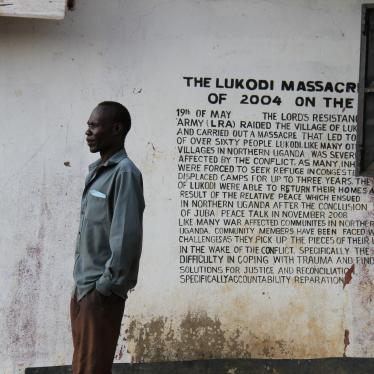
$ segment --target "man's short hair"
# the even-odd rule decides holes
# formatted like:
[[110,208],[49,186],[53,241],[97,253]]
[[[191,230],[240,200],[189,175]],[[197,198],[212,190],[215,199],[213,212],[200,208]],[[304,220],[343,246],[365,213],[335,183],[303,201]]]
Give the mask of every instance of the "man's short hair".
[[114,124],[115,123],[121,123],[123,127],[124,133],[124,137],[127,137],[126,136],[129,131],[131,127],[131,117],[126,107],[120,103],[112,101],[104,101],[100,103],[99,102],[98,107],[103,107],[108,108],[111,112],[110,116]]

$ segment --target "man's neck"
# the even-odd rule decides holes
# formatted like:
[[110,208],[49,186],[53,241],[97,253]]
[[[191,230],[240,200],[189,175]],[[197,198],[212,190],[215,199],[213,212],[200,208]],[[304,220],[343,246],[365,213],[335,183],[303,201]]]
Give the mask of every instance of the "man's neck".
[[124,147],[123,145],[106,151],[100,151],[101,160],[101,164],[105,163],[109,158],[121,150],[125,148]]

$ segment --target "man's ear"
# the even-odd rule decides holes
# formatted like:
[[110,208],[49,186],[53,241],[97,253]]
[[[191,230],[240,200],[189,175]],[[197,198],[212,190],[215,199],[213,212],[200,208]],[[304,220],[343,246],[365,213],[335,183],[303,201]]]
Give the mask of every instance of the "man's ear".
[[117,122],[113,124],[113,131],[115,135],[121,135],[123,132],[123,127],[121,123]]

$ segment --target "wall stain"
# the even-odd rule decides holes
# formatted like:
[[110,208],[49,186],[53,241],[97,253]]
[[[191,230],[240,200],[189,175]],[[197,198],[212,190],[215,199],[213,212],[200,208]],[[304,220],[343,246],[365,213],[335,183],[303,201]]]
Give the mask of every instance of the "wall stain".
[[346,357],[346,352],[347,348],[350,343],[349,336],[349,330],[345,329],[344,334],[344,351],[343,356]]
[[119,350],[118,354],[115,355],[115,359],[120,360],[122,359],[125,347],[123,346],[125,345],[121,345],[119,348]]
[[209,316],[204,312],[199,313],[187,312],[175,326],[175,320],[162,316],[156,316],[146,322],[132,318],[125,333],[124,341],[127,341],[128,352],[131,357],[131,362],[154,362],[224,358],[245,358],[258,357],[291,356],[292,346],[281,340],[274,339],[270,336],[258,337],[253,333],[239,329],[231,331],[225,331],[219,318]]
[[41,277],[43,270],[43,266],[44,244],[46,232],[46,221],[52,216],[46,198],[45,170],[43,169],[42,179],[40,192],[41,202],[39,216],[37,220],[39,226],[36,237],[36,243],[27,246],[22,256],[17,262],[13,272],[13,278],[15,281],[15,285],[6,315],[6,327],[8,335],[8,341],[7,352],[13,361],[23,365],[26,361],[31,366],[37,356],[38,336],[38,323]]
[[[356,347],[359,347],[359,352],[360,356],[370,357],[373,355],[374,339],[373,327],[374,321],[373,309],[374,291],[374,270],[373,265],[364,264],[356,264],[356,271],[355,282],[352,282],[352,311],[353,315],[352,324],[355,329],[350,331],[351,350],[354,356],[356,353]],[[374,257],[373,234],[373,227],[371,224],[366,227],[365,238],[367,238],[369,244],[368,248],[370,257]],[[369,203],[374,204],[374,178],[367,178],[372,187],[368,194]],[[374,221],[374,212],[372,209],[367,212],[366,219],[369,223]]]
[[355,271],[355,266],[353,263],[352,265],[346,272],[344,277],[343,288],[344,289],[346,285],[347,285],[351,282],[352,278],[352,275]]
[[[125,352],[129,353],[127,349],[127,342],[126,337],[123,337],[121,335],[117,343],[116,353],[114,358],[119,361],[122,360],[123,357]],[[125,333],[127,333],[127,330],[125,330]]]
[[36,355],[35,351],[37,335],[36,317],[38,313],[37,309],[38,305],[40,276],[42,268],[41,255],[41,248],[37,246],[26,248],[25,256],[18,261],[15,272],[16,282],[17,286],[12,298],[6,318],[6,323],[9,336],[9,352],[12,357],[17,360],[33,359]]

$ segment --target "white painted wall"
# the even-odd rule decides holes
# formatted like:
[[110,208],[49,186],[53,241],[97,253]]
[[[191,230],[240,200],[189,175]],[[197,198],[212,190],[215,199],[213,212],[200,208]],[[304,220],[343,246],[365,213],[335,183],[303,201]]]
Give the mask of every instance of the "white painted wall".
[[[361,0],[273,0],[266,1],[244,0],[112,1],[80,0],[75,12],[69,13],[63,22],[47,22],[38,20],[0,19],[0,96],[1,118],[0,239],[0,347],[0,366],[3,373],[21,372],[25,367],[62,365],[70,362],[72,351],[68,313],[72,276],[74,244],[78,222],[79,202],[87,166],[95,157],[90,155],[84,141],[85,124],[92,108],[101,100],[119,100],[131,111],[134,125],[125,148],[144,174],[146,207],[144,225],[144,249],[138,286],[127,302],[123,331],[131,324],[135,335],[147,328],[155,332],[144,345],[158,347],[164,353],[144,352],[134,338],[129,337],[130,354],[124,353],[129,345],[121,339],[117,357],[121,360],[184,359],[201,357],[198,346],[192,345],[194,324],[212,323],[211,357],[248,357],[248,350],[255,357],[310,357],[341,356],[344,350],[344,329],[351,331],[347,354],[354,356],[374,356],[371,308],[372,277],[362,286],[359,273],[344,291],[339,287],[185,286],[178,284],[178,243],[177,222],[179,206],[176,175],[175,110],[179,107],[210,107],[206,100],[207,91],[187,89],[181,77],[188,75],[222,77],[251,77],[268,79],[358,81],[360,13]],[[259,119],[261,114],[259,109],[246,112],[236,103],[229,107],[239,115]],[[177,339],[183,352],[178,357],[167,338],[168,330]],[[283,111],[294,111],[295,107],[287,103]],[[192,329],[188,334],[181,325],[183,321]],[[187,340],[178,340],[182,333]],[[236,328],[241,332],[235,339]]]

